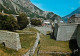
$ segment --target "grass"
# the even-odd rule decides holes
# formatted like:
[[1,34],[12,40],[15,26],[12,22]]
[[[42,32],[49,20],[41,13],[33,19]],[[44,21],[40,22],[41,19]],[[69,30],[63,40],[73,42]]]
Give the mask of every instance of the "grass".
[[[24,54],[33,46],[36,39],[36,32],[40,32],[39,31],[33,28],[24,28],[26,29],[15,31],[18,33],[26,33],[24,34],[20,34],[20,38],[22,49],[21,49],[18,51],[13,50],[2,46],[1,44],[0,47],[0,56],[22,56]],[[40,43],[38,46],[38,48],[37,48],[35,53],[34,56],[37,56],[37,51],[40,46],[40,51],[45,52],[66,52],[64,53],[69,52],[71,53],[71,50],[69,48],[69,41],[57,41],[53,39],[50,38],[50,35],[43,36],[45,35],[41,34]],[[48,55],[44,54],[40,54],[46,56],[53,56],[50,54],[46,54]],[[34,34],[28,34],[28,32],[32,32]],[[50,32],[47,32],[48,35]]]
[[22,30],[18,30],[17,33],[21,33],[30,32],[39,32],[37,29],[33,28],[26,28]]
[[35,32],[39,32],[37,29],[33,28],[25,28],[24,30]]
[[27,49],[31,47],[31,45],[32,47],[36,39],[36,34],[20,34],[21,45],[23,49],[24,48]]
[[[22,49],[19,50],[19,51],[16,51],[12,49],[10,49],[6,47],[3,47],[2,45],[0,45],[0,56],[21,56],[26,53],[34,44],[36,39],[36,32],[39,32],[35,29],[34,28],[29,28],[28,30],[27,28],[24,29],[23,30],[18,30],[18,31],[16,31],[17,33],[25,33],[25,34],[20,34],[20,42],[21,42]],[[26,32],[28,31],[29,32],[33,33],[33,34],[29,34],[24,32]],[[33,32],[34,32],[34,33]]]
[[39,47],[40,45],[40,51],[45,52],[70,52],[71,54],[71,51],[69,47],[69,41],[57,41],[53,39],[50,38],[50,35],[45,35],[47,36],[41,35],[40,43]]
[[[72,52],[69,47],[69,41],[57,41],[53,39],[50,38],[50,35],[47,35],[46,36],[42,34],[40,36],[40,43],[37,48],[35,52],[34,56],[38,56],[37,55],[38,48],[40,50],[38,51],[45,52],[62,52],[67,53],[65,52],[71,53],[72,53]],[[70,56],[70,54],[66,55],[62,54],[63,55],[59,54],[44,54],[46,53],[42,54],[42,53],[38,55],[43,56]],[[47,34],[49,34],[51,32],[47,32]],[[40,47],[41,48],[39,48],[39,47]]]

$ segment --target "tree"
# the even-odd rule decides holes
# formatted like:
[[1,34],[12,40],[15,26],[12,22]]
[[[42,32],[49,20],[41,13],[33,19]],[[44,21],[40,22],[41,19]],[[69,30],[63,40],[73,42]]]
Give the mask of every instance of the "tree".
[[3,24],[1,24],[2,20],[3,16],[4,15],[0,14],[0,29],[2,29],[1,25]]
[[4,15],[3,17],[2,15],[1,22],[0,26],[1,24],[1,29],[4,30],[8,30],[13,31],[19,28],[19,27],[15,18],[11,15],[7,16],[8,15]]
[[19,27],[20,25],[20,29],[22,29],[26,27],[29,23],[28,18],[27,20],[27,15],[24,13],[20,13],[22,14],[19,14],[18,18],[17,16]]
[[11,15],[9,15],[6,20],[7,21],[6,26],[7,26],[6,29],[13,30],[15,30],[19,28],[19,27],[15,18]]
[[41,21],[37,19],[32,19],[31,22],[31,24],[36,26],[41,25]]

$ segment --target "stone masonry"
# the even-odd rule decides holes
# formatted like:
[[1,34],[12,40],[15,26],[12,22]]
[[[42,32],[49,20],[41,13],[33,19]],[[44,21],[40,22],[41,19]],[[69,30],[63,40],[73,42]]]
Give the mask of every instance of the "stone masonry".
[[42,34],[46,35],[47,31],[48,31],[52,32],[53,30],[51,27],[51,25],[45,25],[47,26],[39,27],[33,27],[35,28],[41,32]]
[[65,24],[61,23],[60,24],[56,24],[55,26],[54,35],[57,41],[65,41],[69,40],[74,39],[76,38],[77,30],[76,31],[78,24],[69,24],[63,23]]
[[17,33],[6,31],[4,31],[0,30],[0,42],[3,46],[19,51],[17,50],[21,49],[20,38],[19,39],[19,34]]
[[72,15],[69,19],[68,17],[68,23],[80,23],[80,14],[76,14]]
[[77,39],[76,37],[77,43],[80,49],[80,23],[77,28]]
[[55,27],[54,31],[54,35],[57,41],[68,41],[74,39],[76,39],[79,49],[80,47],[80,24],[75,24],[77,23],[71,24],[67,24],[63,23],[65,24],[56,24]]

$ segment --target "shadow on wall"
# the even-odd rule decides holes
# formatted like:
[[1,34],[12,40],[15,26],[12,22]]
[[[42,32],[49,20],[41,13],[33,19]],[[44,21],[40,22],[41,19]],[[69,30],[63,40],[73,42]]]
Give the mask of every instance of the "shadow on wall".
[[71,56],[79,56],[79,49],[76,38],[77,38],[77,30],[78,32],[77,27],[73,34],[70,41],[69,42],[69,48],[70,48],[72,52]]
[[50,35],[50,38],[56,40],[55,36],[54,35],[54,29],[53,31]]
[[52,32],[45,35],[50,35],[50,38],[56,40],[55,36],[54,35],[54,29],[53,32]]
[[72,52],[71,56],[79,56],[78,53],[78,48],[79,50],[76,39],[73,39],[69,41],[69,48],[70,48]]

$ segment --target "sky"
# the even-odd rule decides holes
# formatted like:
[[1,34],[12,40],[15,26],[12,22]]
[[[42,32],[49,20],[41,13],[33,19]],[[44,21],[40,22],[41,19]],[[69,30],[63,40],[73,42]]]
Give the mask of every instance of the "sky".
[[31,2],[39,8],[43,10],[44,11],[49,11],[54,13],[62,17],[67,15],[71,13],[71,12],[75,10],[79,7],[80,7],[80,0],[31,0]]

